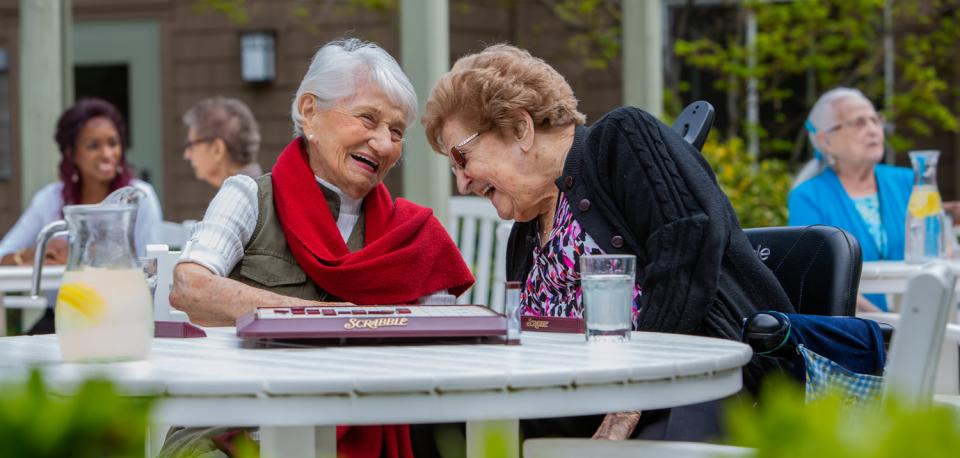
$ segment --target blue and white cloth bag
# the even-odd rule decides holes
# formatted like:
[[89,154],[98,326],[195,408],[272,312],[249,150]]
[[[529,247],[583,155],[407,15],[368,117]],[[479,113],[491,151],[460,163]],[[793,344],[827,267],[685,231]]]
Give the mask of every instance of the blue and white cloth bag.
[[814,352],[800,343],[796,348],[804,360],[806,380],[805,386],[806,402],[812,402],[829,393],[837,393],[842,397],[846,404],[859,406],[877,402],[882,394],[883,378],[879,376],[858,373],[850,371],[831,360]]

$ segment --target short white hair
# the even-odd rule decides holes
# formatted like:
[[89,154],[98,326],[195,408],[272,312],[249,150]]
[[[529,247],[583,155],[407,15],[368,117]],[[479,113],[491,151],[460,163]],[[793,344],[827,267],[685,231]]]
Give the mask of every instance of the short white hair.
[[303,119],[299,111],[299,101],[304,94],[310,94],[314,96],[320,109],[327,109],[335,105],[341,100],[356,95],[358,82],[365,78],[367,82],[375,86],[402,109],[408,127],[414,123],[417,114],[418,104],[414,89],[408,78],[394,58],[377,45],[354,38],[333,40],[322,47],[314,54],[310,66],[300,84],[292,103],[291,113],[295,136],[303,135]]
[[809,139],[814,148],[821,149],[821,145],[817,144],[816,135],[817,132],[833,127],[837,122],[836,107],[839,102],[852,98],[861,100],[873,107],[872,102],[858,89],[846,87],[838,87],[828,91],[822,95],[813,106],[807,119],[807,121],[814,129],[807,127]]

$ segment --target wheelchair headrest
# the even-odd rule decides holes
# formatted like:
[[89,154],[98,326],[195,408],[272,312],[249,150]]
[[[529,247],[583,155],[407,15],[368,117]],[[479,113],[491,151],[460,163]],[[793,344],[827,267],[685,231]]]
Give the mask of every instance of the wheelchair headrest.
[[687,105],[673,123],[672,129],[698,150],[702,149],[713,123],[715,114],[714,107],[708,102],[701,100]]
[[815,315],[854,316],[862,262],[860,248],[856,239],[844,230],[832,226],[816,225],[803,227],[775,227],[746,229],[745,232],[759,258],[772,270],[798,313]]

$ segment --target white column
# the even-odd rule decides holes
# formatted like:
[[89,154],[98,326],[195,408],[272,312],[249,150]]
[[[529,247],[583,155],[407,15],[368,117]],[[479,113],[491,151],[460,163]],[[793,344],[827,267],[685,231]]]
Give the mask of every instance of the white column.
[[447,159],[433,152],[426,140],[424,130],[419,119],[432,86],[449,67],[449,33],[448,0],[402,0],[400,5],[401,33],[401,61],[403,69],[410,78],[418,97],[420,112],[415,123],[407,128],[403,159],[403,181],[404,197],[419,204],[431,207],[439,220],[446,223],[446,215],[451,186],[451,175]]
[[748,53],[747,60],[747,65],[751,73],[747,81],[747,121],[748,143],[748,151],[754,159],[758,158],[759,152],[759,106],[758,83],[756,76],[752,73],[756,68],[757,64],[756,57],[756,48],[757,23],[756,14],[753,9],[747,9],[746,16],[746,35],[745,40]]
[[635,1],[631,0],[622,2],[622,41],[623,71],[622,80],[623,104],[639,107],[658,117],[663,113],[663,0],[651,0]]
[[69,46],[70,0],[20,0],[20,113],[21,203],[25,209],[35,192],[41,187],[57,179],[56,167],[59,161],[58,149],[53,139],[57,119],[72,96],[69,72],[73,70],[67,59]]
[[[883,38],[884,50],[884,110],[889,117],[890,129],[886,134],[891,135],[895,132],[897,120],[897,114],[894,109],[895,79],[895,58],[896,52],[895,48],[892,11],[893,9],[892,0],[886,0],[884,6],[884,34]],[[892,165],[895,164],[895,154],[890,154],[885,158],[885,162]],[[960,162],[956,165],[960,168]]]

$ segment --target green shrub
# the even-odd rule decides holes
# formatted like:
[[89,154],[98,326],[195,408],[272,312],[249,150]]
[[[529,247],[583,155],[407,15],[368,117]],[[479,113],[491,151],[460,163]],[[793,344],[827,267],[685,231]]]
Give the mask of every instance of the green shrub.
[[956,457],[960,454],[960,416],[952,408],[941,406],[909,407],[893,399],[883,405],[860,408],[845,403],[840,395],[830,395],[806,405],[802,387],[785,380],[773,380],[765,385],[758,407],[745,402],[733,404],[727,413],[727,425],[731,444],[758,449],[758,458],[812,458],[841,457],[852,458],[923,457],[927,458]]
[[787,219],[787,197],[790,188],[791,176],[784,161],[774,159],[756,160],[746,149],[742,140],[737,136],[720,142],[712,133],[703,147],[702,152],[716,174],[721,187],[730,200],[743,228],[786,225]]
[[40,458],[53,457],[144,457],[147,422],[152,399],[121,397],[110,382],[102,380],[90,380],[81,385],[72,396],[51,395],[46,389],[38,371],[34,370],[26,384],[0,386],[0,457]]

